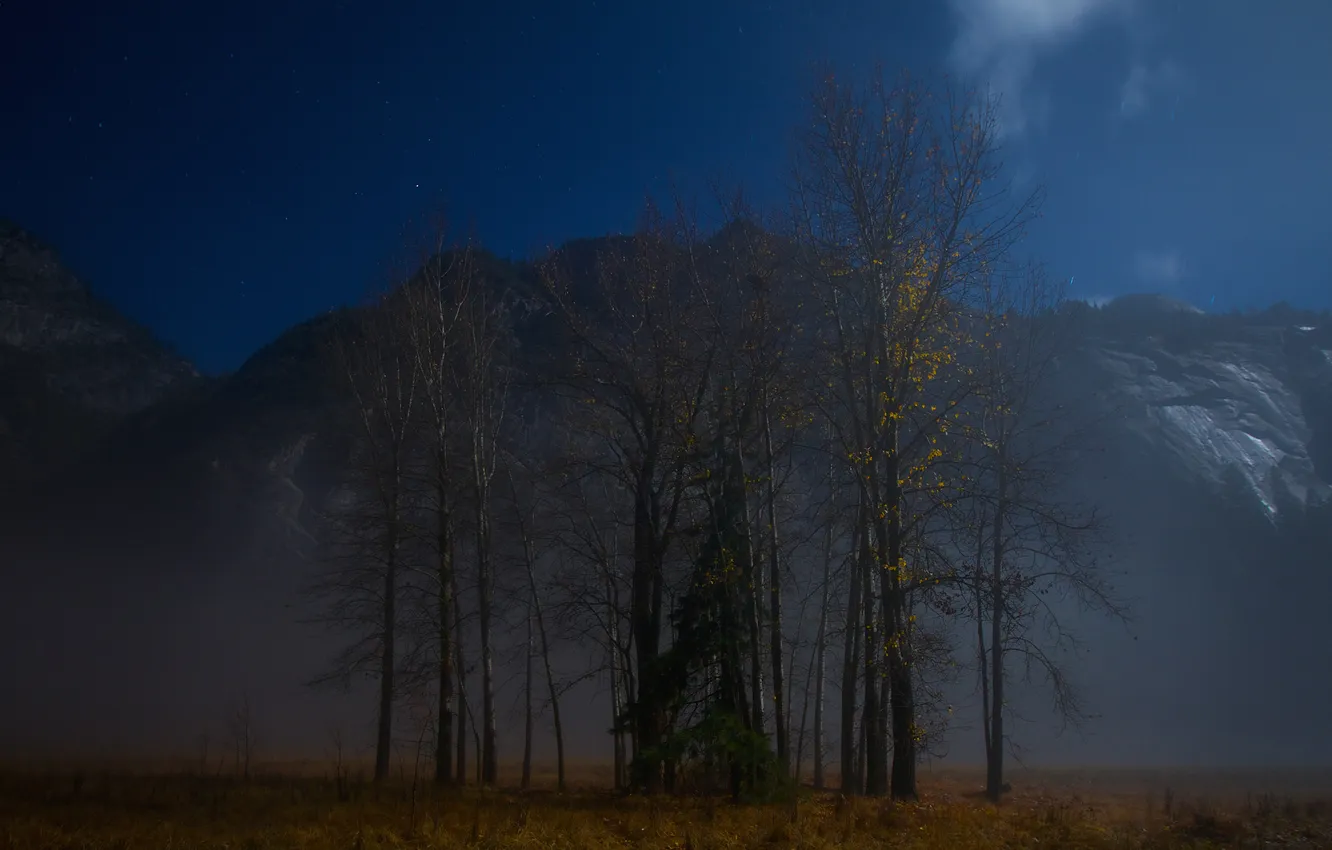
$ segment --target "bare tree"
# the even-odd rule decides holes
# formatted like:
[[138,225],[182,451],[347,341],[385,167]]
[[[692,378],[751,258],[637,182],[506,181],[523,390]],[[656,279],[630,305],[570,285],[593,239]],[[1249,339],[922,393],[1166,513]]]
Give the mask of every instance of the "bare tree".
[[349,476],[328,515],[327,571],[311,589],[326,605],[318,620],[353,635],[353,640],[335,659],[330,671],[315,682],[347,684],[353,675],[370,675],[379,681],[375,781],[387,779],[392,745],[392,723],[398,656],[399,601],[402,593],[403,545],[409,533],[406,518],[410,445],[419,403],[419,373],[407,344],[402,303],[390,295],[375,299],[352,322],[344,323],[336,337],[334,358],[350,407],[354,445]]
[[650,792],[661,791],[665,781],[661,763],[647,764],[642,757],[659,749],[668,725],[667,699],[655,670],[661,650],[666,600],[666,563],[674,542],[686,489],[687,441],[708,384],[711,341],[699,338],[692,314],[697,302],[697,276],[690,251],[695,241],[691,223],[683,219],[668,223],[651,211],[637,236],[611,244],[594,259],[595,292],[574,292],[568,255],[557,255],[543,268],[543,280],[572,347],[570,370],[553,377],[553,384],[567,389],[598,415],[591,417],[604,450],[588,464],[620,479],[634,499],[633,558],[630,617],[637,670],[637,690],[632,705],[634,737],[642,786]]
[[546,495],[551,506],[552,539],[557,548],[559,569],[554,578],[554,619],[562,624],[559,630],[572,644],[596,647],[609,683],[611,707],[610,725],[615,791],[628,788],[632,738],[627,727],[629,695],[634,692],[631,637],[633,631],[627,627],[628,606],[623,602],[629,595],[623,566],[631,549],[623,530],[632,528],[632,501],[622,497],[620,482],[612,477],[579,473],[570,475],[566,472],[550,474],[556,488]]
[[835,468],[830,460],[827,482],[828,492],[829,515],[825,520],[825,536],[819,612],[814,653],[814,667],[813,770],[812,781],[815,789],[822,790],[825,786],[825,762],[824,713],[828,624],[832,584],[832,565],[834,557],[834,544],[837,528],[833,513],[839,506],[839,495]]
[[[915,798],[918,734],[907,596],[932,579],[906,560],[914,523],[920,519],[920,495],[940,487],[936,439],[947,427],[955,398],[940,406],[935,388],[947,384],[964,340],[957,331],[957,309],[976,274],[1005,254],[1030,210],[1030,203],[1007,204],[991,186],[997,174],[993,112],[985,103],[932,98],[924,87],[908,82],[893,90],[877,82],[865,97],[830,78],[815,96],[813,122],[797,161],[796,212],[804,269],[831,320],[825,336],[828,383],[822,402],[844,456],[852,459],[862,504],[860,544],[873,568],[862,584],[867,628],[874,628],[876,645],[866,653],[867,674],[873,676],[880,656],[886,670],[879,693],[870,699],[877,683],[866,682],[866,791]],[[891,772],[884,769],[891,738]],[[887,701],[887,710],[879,713],[875,701]]]
[[472,485],[473,525],[481,657],[482,717],[481,775],[483,784],[494,784],[497,780],[497,758],[493,631],[494,558],[492,532],[492,484],[500,458],[499,439],[504,425],[509,383],[506,345],[509,341],[508,310],[501,293],[494,293],[485,285],[470,286],[463,304],[462,342],[463,354],[459,391],[462,397],[469,445],[468,462]]
[[861,601],[861,575],[864,565],[859,557],[861,537],[867,524],[863,516],[863,509],[857,504],[855,508],[857,516],[853,532],[852,558],[853,566],[848,570],[847,599],[842,627],[843,637],[842,668],[840,680],[840,788],[843,794],[859,794],[863,789],[856,737],[856,711],[858,700],[860,654],[862,650]]
[[406,288],[407,328],[413,361],[420,381],[424,444],[422,470],[427,497],[423,534],[434,557],[434,568],[422,570],[430,592],[438,688],[435,749],[435,782],[445,784],[453,782],[453,753],[456,625],[454,615],[456,532],[460,480],[464,473],[458,455],[459,418],[457,380],[465,306],[477,272],[471,245],[451,249],[444,226],[437,227],[419,272]]
[[1050,284],[1038,270],[1030,270],[1014,280],[992,275],[982,293],[975,373],[980,380],[967,430],[970,485],[966,488],[966,519],[976,547],[972,576],[978,669],[983,705],[983,732],[987,763],[986,792],[997,803],[1004,790],[1005,723],[1009,659],[1015,657],[1043,677],[1051,689],[1056,710],[1065,721],[1078,722],[1084,715],[1076,691],[1057,654],[1077,647],[1076,636],[1064,626],[1059,601],[1067,596],[1086,608],[1124,619],[1127,610],[1114,596],[1095,555],[1103,530],[1095,510],[1078,504],[1067,492],[1077,449],[1086,447],[1087,427],[1050,393],[1059,355],[1069,341],[1059,310],[1062,288]]
[[566,786],[564,730],[560,710],[559,690],[551,660],[551,642],[546,623],[546,613],[542,601],[542,590],[538,581],[538,532],[536,526],[538,519],[539,480],[529,475],[526,488],[527,498],[522,497],[515,473],[518,463],[515,459],[508,468],[514,527],[521,543],[522,557],[527,586],[529,611],[526,686],[528,737],[529,742],[525,748],[525,760],[530,760],[532,661],[534,655],[539,653],[546,682],[548,703],[551,711],[556,745],[557,769],[557,788],[562,793]]
[[533,683],[534,633],[535,615],[530,600],[526,618],[527,632],[524,647],[524,659],[525,663],[524,678],[524,741],[520,785],[522,790],[530,789],[531,782],[534,717],[532,693]]

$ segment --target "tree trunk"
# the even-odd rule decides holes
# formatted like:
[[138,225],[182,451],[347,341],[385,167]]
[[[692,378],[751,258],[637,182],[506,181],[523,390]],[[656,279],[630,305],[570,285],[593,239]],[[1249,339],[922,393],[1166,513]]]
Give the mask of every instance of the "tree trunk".
[[857,742],[857,753],[855,766],[856,772],[856,787],[859,793],[863,793],[867,786],[867,774],[866,770],[867,760],[867,736],[863,722],[856,726]]
[[[657,501],[653,488],[654,465],[646,462],[639,471],[635,499],[634,544],[634,564],[631,592],[631,624],[638,669],[637,696],[634,706],[634,734],[635,763],[639,762],[646,753],[658,751],[662,741],[664,717],[656,668],[659,654],[664,586],[655,518],[659,515]],[[639,764],[637,780],[648,794],[660,793],[663,781],[662,764]]]
[[[856,733],[856,711],[858,703],[859,657],[861,626],[861,614],[859,558],[857,554],[856,567],[850,571],[850,576],[844,634],[843,667],[841,680],[840,755],[841,791],[846,794],[859,794],[862,789],[859,780]],[[859,512],[856,533],[857,540],[864,533],[865,513],[863,507]]]
[[481,704],[482,718],[481,765],[481,783],[491,786],[497,781],[496,724],[494,697],[494,671],[491,621],[492,613],[493,579],[491,573],[491,540],[488,475],[486,471],[487,454],[479,441],[474,454],[476,510],[476,530],[478,594],[478,611],[480,631],[482,687]]
[[991,592],[991,634],[990,638],[991,682],[991,714],[989,751],[987,761],[987,797],[997,803],[1002,795],[1004,742],[1003,711],[1004,669],[1002,628],[1004,608],[1003,567],[1003,529],[1007,497],[1006,486],[1005,459],[1001,451],[999,458],[998,489],[995,510],[992,555]]
[[[792,771],[790,775],[798,788],[802,775],[803,760],[809,711],[812,694],[813,678],[815,670],[815,663],[811,652],[811,659],[807,667],[802,699],[799,725],[796,730],[796,739],[792,761]],[[794,668],[791,673],[791,681],[795,679]],[[794,705],[793,698],[788,704]]]
[[[464,703],[463,707],[469,718],[470,726],[472,733],[474,751],[481,752],[482,747],[480,735],[481,724],[478,723],[474,715],[470,701],[464,696]],[[474,777],[477,784],[482,784],[483,780],[482,775],[482,763],[480,759],[477,759]]]
[[864,667],[865,675],[865,690],[861,724],[865,743],[864,771],[865,779],[863,790],[867,795],[879,795],[887,792],[881,781],[883,774],[883,764],[887,756],[887,742],[882,739],[880,716],[882,709],[880,702],[882,681],[883,633],[872,602],[875,598],[875,581],[877,571],[873,567],[873,549],[866,534],[860,558],[860,579],[862,583],[862,595],[867,604],[863,605],[865,641]]
[[775,505],[776,498],[775,463],[772,440],[769,404],[765,397],[764,410],[764,446],[766,459],[768,486],[766,505],[768,534],[769,598],[771,668],[778,765],[783,777],[790,776],[789,729],[787,722],[784,688],[782,612],[782,601],[779,542]]
[[[377,783],[386,780],[388,776],[392,743],[392,717],[395,681],[396,651],[395,639],[396,622],[397,566],[398,545],[398,501],[396,491],[390,501],[384,553],[385,559],[382,635],[382,649],[374,779]],[[399,476],[395,468],[393,481],[399,481]]]
[[888,710],[891,723],[892,749],[890,786],[886,789],[894,799],[908,800],[917,798],[916,776],[917,740],[916,711],[911,663],[911,637],[906,612],[901,572],[905,565],[902,515],[904,498],[898,481],[901,473],[896,426],[890,426],[888,440],[892,450],[891,460],[885,476],[893,509],[884,519],[887,552],[884,566],[888,568],[881,571],[881,591],[883,627],[888,638],[886,658],[890,696]]
[[533,674],[533,649],[534,635],[533,625],[534,615],[529,604],[527,623],[524,694],[525,700],[524,745],[520,786],[522,790],[529,790],[531,785],[533,730],[533,707],[532,696]]
[[454,619],[453,576],[453,533],[449,486],[445,472],[443,452],[440,452],[436,474],[436,490],[438,514],[437,541],[439,595],[438,599],[439,635],[439,691],[436,750],[435,781],[441,785],[453,782],[454,683],[455,679],[453,642],[452,637]]
[[[528,689],[529,715],[531,698],[532,628],[535,624],[551,708],[557,752],[557,787],[560,792],[565,791],[565,764],[563,731],[558,692],[550,659],[550,647],[535,572],[536,553],[533,547],[530,529],[523,530],[524,557],[527,568],[531,607],[531,618],[529,622]],[[529,717],[529,737],[531,723]]]
[[976,612],[977,661],[982,699],[982,729],[987,771],[987,792],[989,764],[992,758],[992,747],[990,693],[988,667],[989,661],[985,632],[986,621],[985,612],[986,585],[987,581],[984,565],[985,546],[984,536],[986,521],[983,513],[977,524],[977,547],[975,565],[974,585]]
[[611,732],[613,740],[614,790],[624,791],[627,777],[627,757],[624,732],[625,690],[624,676],[621,671],[620,652],[619,609],[613,583],[608,570],[604,579],[607,606],[608,658],[612,703],[612,717]]
[[[745,606],[746,626],[748,631],[750,703],[752,729],[760,735],[766,735],[765,710],[766,697],[763,679],[764,666],[762,646],[761,601],[763,589],[762,572],[759,565],[760,548],[753,533],[754,526],[751,500],[746,489],[744,496],[744,539],[749,541],[748,551],[742,561],[745,572],[744,581],[747,589]],[[737,438],[736,454],[741,481],[747,481],[747,475]]]
[[824,742],[824,711],[826,670],[827,619],[830,600],[831,563],[833,554],[833,525],[830,520],[825,539],[825,561],[823,573],[819,620],[816,633],[814,669],[813,764],[813,785],[816,790],[822,790],[825,785]]
[[456,761],[456,781],[461,785],[466,785],[468,781],[467,762],[468,706],[466,684],[466,669],[460,605],[455,576],[453,589],[454,621],[458,626],[455,639],[458,706],[457,714]]

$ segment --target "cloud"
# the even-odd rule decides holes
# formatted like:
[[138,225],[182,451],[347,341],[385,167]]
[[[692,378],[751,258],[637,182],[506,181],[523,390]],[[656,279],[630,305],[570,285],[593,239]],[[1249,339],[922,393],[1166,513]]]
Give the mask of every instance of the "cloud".
[[1065,46],[1109,13],[1127,8],[1131,0],[948,0],[959,29],[949,54],[950,63],[964,75],[980,80],[1000,99],[1000,130],[1007,135],[1022,135],[1031,117],[1032,97],[1026,90],[1038,58]]
[[1131,65],[1127,77],[1121,85],[1119,111],[1121,117],[1132,118],[1140,115],[1147,111],[1153,101],[1163,96],[1179,95],[1185,87],[1185,77],[1181,69],[1173,62],[1165,61],[1154,67],[1138,61]]
[[1133,269],[1138,278],[1143,282],[1166,287],[1174,286],[1184,277],[1186,269],[1182,256],[1178,250],[1156,251],[1137,251],[1133,258]]
[[1135,63],[1131,68],[1128,76],[1121,87],[1120,112],[1122,116],[1128,117],[1142,113],[1147,109],[1149,99],[1147,90],[1149,73],[1145,65]]

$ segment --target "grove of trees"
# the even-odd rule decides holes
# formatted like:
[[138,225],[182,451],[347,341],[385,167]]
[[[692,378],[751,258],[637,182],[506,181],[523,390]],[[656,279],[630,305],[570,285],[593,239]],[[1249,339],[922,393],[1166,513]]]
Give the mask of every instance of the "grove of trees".
[[[534,714],[548,711],[556,734],[559,785],[566,783],[561,699],[575,683],[596,678],[609,694],[606,754],[618,788],[652,794],[724,790],[738,798],[788,787],[808,764],[816,788],[834,782],[846,792],[914,798],[919,764],[949,722],[940,684],[970,674],[982,695],[988,795],[1002,794],[1008,687],[1020,669],[1040,674],[1065,718],[1083,711],[1062,660],[1074,640],[1058,598],[1123,615],[1096,563],[1101,527],[1096,512],[1062,494],[1087,434],[1049,391],[1068,335],[1059,289],[1014,255],[1039,198],[1014,196],[1002,179],[991,104],[913,82],[857,88],[830,78],[817,89],[794,159],[788,205],[761,215],[739,200],[717,203],[724,222],[706,232],[686,202],[647,207],[634,234],[568,244],[527,267],[503,262],[440,228],[408,279],[355,313],[330,351],[355,451],[321,530],[323,620],[347,637],[327,679],[370,676],[379,686],[375,779],[388,777],[397,716],[405,703],[424,707],[437,783],[498,782],[496,654],[513,645],[525,692],[523,784],[530,782]],[[551,661],[560,647],[577,647],[588,667],[572,672]],[[522,637],[501,642],[498,630],[516,625]]]

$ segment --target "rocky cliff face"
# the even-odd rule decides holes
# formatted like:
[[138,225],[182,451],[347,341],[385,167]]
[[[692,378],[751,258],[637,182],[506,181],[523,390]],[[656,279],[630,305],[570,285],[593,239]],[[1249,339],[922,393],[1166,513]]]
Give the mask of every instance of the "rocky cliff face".
[[1201,493],[1223,493],[1246,502],[1273,524],[1324,508],[1332,494],[1332,320],[1275,311],[1248,317],[1206,315],[1159,298],[1136,296],[1123,298],[1086,317],[1077,379],[1098,387],[1117,418],[1122,437],[1136,441],[1162,465],[1193,481]]

